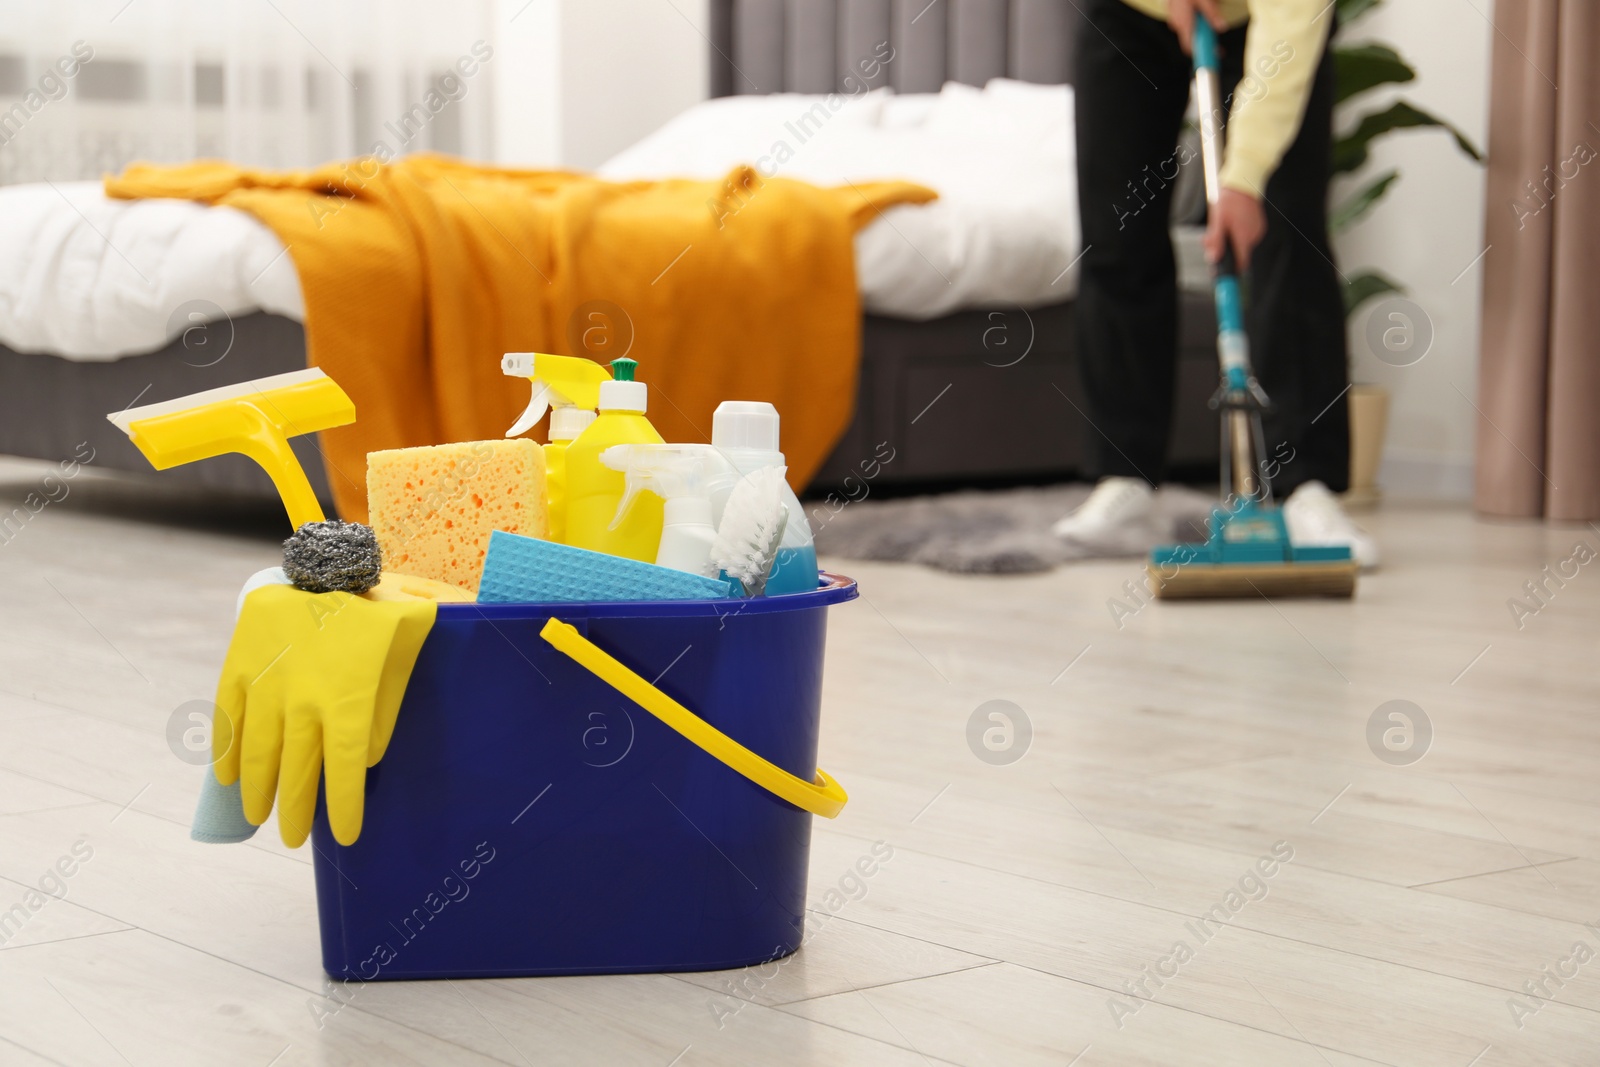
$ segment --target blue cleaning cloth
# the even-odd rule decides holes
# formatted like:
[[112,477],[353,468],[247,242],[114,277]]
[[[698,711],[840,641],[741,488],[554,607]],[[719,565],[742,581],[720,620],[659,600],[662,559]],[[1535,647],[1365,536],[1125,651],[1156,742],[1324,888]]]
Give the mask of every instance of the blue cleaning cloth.
[[[259,829],[247,820],[243,812],[241,786],[237,781],[231,786],[223,786],[217,781],[211,768],[207,766],[195,815],[191,827],[191,839],[203,843],[240,843],[250,839]],[[242,608],[244,599],[249,592],[268,584],[291,584],[281,566],[264,569],[254,574],[244,584],[236,603],[236,619]]]
[[225,844],[247,842],[259,829],[245,818],[242,804],[241,783],[236,781],[232,786],[223,786],[217,780],[211,769],[207,767],[198,805],[191,828],[191,838],[197,842]]
[[481,602],[529,602],[533,603],[721,599],[739,595],[731,582],[511,533],[492,531],[477,598]]

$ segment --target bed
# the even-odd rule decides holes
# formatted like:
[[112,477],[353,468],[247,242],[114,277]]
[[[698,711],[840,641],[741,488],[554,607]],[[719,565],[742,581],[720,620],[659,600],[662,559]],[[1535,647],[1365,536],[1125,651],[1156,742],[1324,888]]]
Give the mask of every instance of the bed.
[[[601,167],[604,177],[720,176],[731,163],[751,161],[766,172],[832,184],[890,174],[924,181],[942,192],[933,206],[892,208],[856,238],[857,273],[863,299],[861,376],[854,420],[813,487],[837,487],[890,444],[895,459],[873,466],[878,486],[986,483],[1064,477],[1078,472],[1086,426],[1070,337],[1078,242],[1069,84],[1077,14],[1052,0],[980,0],[924,6],[881,0],[715,0],[712,7],[712,98]],[[31,251],[0,256],[0,452],[58,459],[88,440],[101,467],[146,470],[142,457],[104,418],[104,412],[304,366],[303,306],[292,262],[269,230],[240,213],[176,201],[108,202],[94,182],[0,189],[0,247]],[[1206,403],[1215,381],[1212,320],[1191,226],[1178,240],[1187,280],[1182,296],[1180,381],[1174,436],[1174,468],[1214,464],[1218,439]],[[167,474],[225,490],[271,491],[262,474],[241,457],[218,457]],[[324,470],[309,439],[295,442],[320,490]],[[1194,193],[1178,198],[1192,214]]]

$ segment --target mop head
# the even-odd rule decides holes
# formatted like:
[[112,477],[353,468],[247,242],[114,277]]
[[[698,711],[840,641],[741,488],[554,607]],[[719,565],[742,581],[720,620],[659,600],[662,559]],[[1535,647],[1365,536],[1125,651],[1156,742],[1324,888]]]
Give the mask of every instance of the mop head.
[[1249,502],[1233,508],[1219,507],[1212,512],[1208,542],[1165,546],[1153,550],[1147,568],[1150,584],[1159,599],[1179,599],[1307,597],[1353,597],[1359,568],[1348,546],[1298,546],[1291,543],[1281,512],[1275,507]]
[[1160,599],[1186,599],[1322,597],[1349,598],[1354,595],[1359,567],[1353,560],[1325,562],[1301,561],[1247,564],[1243,563],[1203,562],[1198,560],[1177,568],[1151,563],[1146,565],[1151,585]]
[[378,584],[381,570],[381,553],[373,529],[367,525],[332,520],[302,524],[284,543],[284,572],[294,586],[304,591],[316,593],[341,591],[356,594],[364,593]]

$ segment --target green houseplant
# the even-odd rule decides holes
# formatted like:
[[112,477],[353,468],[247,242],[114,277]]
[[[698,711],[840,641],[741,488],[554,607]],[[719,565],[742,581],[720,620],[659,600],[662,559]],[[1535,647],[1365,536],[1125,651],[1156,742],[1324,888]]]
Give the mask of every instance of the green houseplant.
[[[1376,175],[1360,174],[1369,162],[1374,141],[1405,129],[1438,128],[1450,133],[1462,153],[1481,163],[1482,153],[1455,125],[1399,97],[1384,107],[1362,105],[1368,94],[1380,88],[1415,81],[1417,71],[1390,46],[1376,42],[1345,44],[1336,39],[1331,48],[1335,64],[1337,121],[1346,132],[1336,135],[1333,154],[1333,178],[1347,176],[1360,181],[1355,190],[1330,211],[1329,226],[1335,236],[1350,229],[1373,209],[1400,178],[1399,170],[1391,168]],[[1350,477],[1346,505],[1355,508],[1373,506],[1381,497],[1375,482],[1383,451],[1390,397],[1386,389],[1378,385],[1356,384],[1349,387],[1350,437]],[[1366,302],[1382,294],[1405,292],[1402,284],[1376,268],[1365,268],[1344,274],[1343,291],[1347,321]],[[1341,30],[1373,11],[1383,0],[1335,0]]]
[[[1396,99],[1385,108],[1360,111],[1344,134],[1336,136],[1333,157],[1333,177],[1354,176],[1369,162],[1371,144],[1381,137],[1405,129],[1434,127],[1449,132],[1462,152],[1475,161],[1482,162],[1482,153],[1456,126],[1402,99]],[[1389,45],[1378,43],[1344,44],[1335,42],[1332,47],[1336,78],[1336,106],[1346,114],[1361,107],[1357,98],[1383,86],[1414,82],[1417,71]],[[1400,177],[1398,170],[1391,168],[1365,182],[1330,212],[1330,230],[1336,235],[1345,231],[1370,212]],[[1365,269],[1347,276],[1343,287],[1347,317],[1369,298],[1390,292],[1405,292],[1401,284],[1376,269]],[[1384,0],[1335,0],[1342,30],[1381,4]]]

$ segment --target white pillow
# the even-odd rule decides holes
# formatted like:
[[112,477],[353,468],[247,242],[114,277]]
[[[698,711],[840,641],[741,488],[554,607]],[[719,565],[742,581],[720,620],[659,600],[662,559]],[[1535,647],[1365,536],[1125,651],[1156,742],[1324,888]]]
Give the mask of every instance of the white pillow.
[[1007,159],[1027,160],[1043,155],[1059,157],[1069,150],[1064,134],[1070,127],[1071,91],[1069,86],[1043,86],[1003,79],[993,79],[982,89],[954,82],[945,83],[922,126],[926,133],[955,142],[981,145]]

